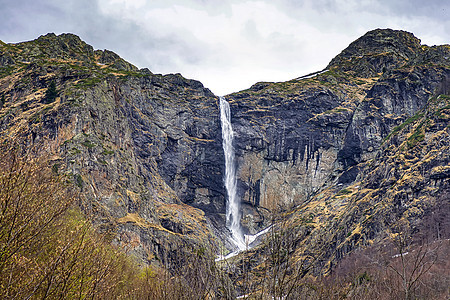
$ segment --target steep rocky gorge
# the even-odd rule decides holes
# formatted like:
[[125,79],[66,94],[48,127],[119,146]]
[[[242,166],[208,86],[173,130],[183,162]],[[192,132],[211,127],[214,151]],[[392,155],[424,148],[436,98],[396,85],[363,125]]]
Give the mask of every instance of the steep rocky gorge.
[[[423,217],[449,198],[449,118],[450,49],[449,45],[428,47],[410,33],[391,30],[374,30],[352,43],[321,72],[280,83],[260,82],[246,90],[226,96],[231,106],[239,182],[239,195],[243,202],[242,223],[246,232],[253,234],[270,225],[272,214],[280,211],[288,214],[290,229],[297,234],[296,250],[291,255],[299,257],[312,256],[318,270],[329,270],[333,263],[360,246],[365,246],[383,238],[383,233],[403,218],[412,226],[419,226]],[[161,75],[138,69],[111,52],[95,50],[72,34],[57,35],[49,34],[30,42],[0,45],[0,136],[13,138],[28,146],[38,145],[40,153],[47,155],[55,170],[79,187],[84,198],[83,209],[104,232],[113,232],[116,242],[146,263],[155,263],[177,258],[181,250],[205,245],[232,248],[226,241],[225,216],[224,164],[218,98],[197,81],[185,79],[179,74]],[[53,103],[46,100],[45,92],[52,81],[57,85],[59,95]],[[262,253],[266,245],[262,243],[253,253]]]

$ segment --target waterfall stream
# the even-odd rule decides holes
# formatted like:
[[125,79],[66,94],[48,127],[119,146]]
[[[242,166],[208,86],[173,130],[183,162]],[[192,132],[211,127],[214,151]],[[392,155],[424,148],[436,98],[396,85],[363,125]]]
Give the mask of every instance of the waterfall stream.
[[231,232],[233,242],[240,250],[244,250],[246,247],[242,230],[240,223],[240,201],[237,196],[237,190],[236,167],[235,157],[233,145],[234,136],[231,124],[231,113],[229,104],[224,97],[220,97],[220,112],[222,129],[223,147],[225,159],[225,175],[224,182],[227,193],[226,212],[226,222],[227,226]]

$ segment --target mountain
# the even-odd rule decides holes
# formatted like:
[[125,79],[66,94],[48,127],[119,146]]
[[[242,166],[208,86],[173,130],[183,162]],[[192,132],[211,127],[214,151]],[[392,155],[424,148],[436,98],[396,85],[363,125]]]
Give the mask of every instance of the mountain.
[[[271,225],[277,230],[288,230],[293,236],[289,255],[303,261],[316,274],[329,274],[338,262],[356,250],[380,243],[401,224],[413,233],[426,231],[440,238],[448,234],[450,158],[449,120],[450,112],[450,45],[426,47],[411,33],[387,29],[378,29],[369,32],[348,46],[322,71],[285,82],[260,82],[245,90],[226,96],[230,104],[235,141],[239,196],[242,200],[242,224],[245,232],[254,234]],[[95,50],[72,34],[48,34],[30,42],[0,45],[0,138],[30,147],[34,145],[59,174],[63,174],[83,195],[82,210],[99,227],[99,231],[113,235],[113,243],[125,249],[143,264],[166,264],[178,260],[185,249],[204,247],[233,250],[225,223],[226,192],[223,185],[224,163],[218,98],[198,81],[186,79],[179,74],[161,75],[137,68],[110,51]],[[270,244],[264,241],[248,252],[255,258],[248,264],[259,267]],[[276,216],[282,216],[284,228],[280,227]]]
[[[234,115],[233,123],[238,137],[236,146],[242,198],[245,204],[243,220],[249,229],[269,226],[270,215],[266,211],[281,208],[288,213],[287,230],[294,236],[295,246],[289,254],[312,264],[321,272],[330,272],[335,264],[354,250],[380,243],[401,227],[415,233],[424,232],[437,238],[449,229],[448,217],[450,209],[449,170],[450,154],[449,141],[450,45],[429,47],[421,45],[419,40],[409,32],[379,29],[369,32],[351,44],[330,62],[325,70],[305,77],[278,83],[257,83],[249,89],[228,96]],[[433,218],[433,224],[426,223],[427,218]]]
[[[223,158],[218,110],[216,97],[198,81],[188,80],[178,74],[156,75],[145,69],[139,70],[112,52],[95,50],[73,34],[48,34],[30,42],[15,44],[1,44],[1,97],[4,102],[0,117],[1,138],[9,137],[27,146],[38,145],[42,155],[46,155],[52,165],[78,187],[84,198],[82,209],[99,225],[102,232],[113,232],[115,242],[145,263],[163,261],[175,254],[187,244],[199,244],[215,240],[210,222],[220,218],[220,213],[224,214],[224,190],[222,183]],[[58,97],[51,102],[46,97],[46,91],[52,82],[56,83]]]

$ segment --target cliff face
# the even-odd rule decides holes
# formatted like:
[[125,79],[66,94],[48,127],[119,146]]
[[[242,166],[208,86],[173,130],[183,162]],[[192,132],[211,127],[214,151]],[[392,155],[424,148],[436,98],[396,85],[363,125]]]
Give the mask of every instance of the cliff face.
[[[315,256],[321,270],[356,248],[382,238],[382,233],[402,218],[413,226],[419,226],[421,218],[449,197],[449,113],[450,49],[449,45],[433,47],[423,46],[411,33],[389,30],[374,30],[352,43],[321,72],[282,83],[257,83],[249,89],[225,97],[231,106],[239,180],[239,194],[243,202],[242,223],[246,232],[255,233],[269,225],[272,212],[282,209],[289,212],[289,226],[297,235],[297,250],[293,255],[304,256],[306,249]],[[145,69],[139,70],[112,52],[95,50],[75,36],[68,34],[57,36],[50,34],[31,42],[0,45],[0,135],[18,140],[25,145],[38,145],[39,153],[47,155],[56,172],[63,174],[80,189],[84,198],[83,209],[105,231],[113,231],[114,242],[140,257],[146,263],[176,258],[182,248],[195,247],[207,243],[226,246],[224,171],[218,99],[198,81],[185,79],[180,74],[156,75]],[[58,97],[54,100],[45,94],[52,82],[56,82]]]
[[419,40],[409,33],[389,30],[374,30],[354,42],[331,62],[324,71],[302,78],[280,83],[259,83],[246,90],[229,96],[232,106],[233,121],[238,135],[237,148],[239,158],[241,194],[246,204],[243,220],[249,231],[257,230],[268,225],[267,210],[283,209],[289,213],[289,229],[297,238],[297,250],[292,255],[313,257],[320,270],[329,270],[331,264],[359,246],[366,246],[382,239],[386,233],[400,222],[415,232],[423,225],[422,219],[439,210],[449,198],[448,163],[450,158],[448,116],[449,110],[450,46],[433,47],[421,46]]
[[[15,139],[26,145],[37,145],[42,155],[47,155],[55,170],[62,174],[79,187],[84,198],[83,208],[104,230],[112,231],[116,236],[116,242],[148,261],[175,255],[181,245],[216,242],[210,222],[223,227],[221,216],[225,213],[222,177],[222,152],[218,103],[216,97],[199,82],[185,79],[179,74],[162,76],[153,74],[146,69],[139,70],[110,51],[95,51],[76,36],[68,34],[57,36],[49,34],[34,41],[12,45],[4,44],[0,48],[2,76],[0,80],[1,94],[4,103],[0,116],[1,136]],[[59,97],[51,101],[46,98],[46,91],[51,82],[56,82]]]

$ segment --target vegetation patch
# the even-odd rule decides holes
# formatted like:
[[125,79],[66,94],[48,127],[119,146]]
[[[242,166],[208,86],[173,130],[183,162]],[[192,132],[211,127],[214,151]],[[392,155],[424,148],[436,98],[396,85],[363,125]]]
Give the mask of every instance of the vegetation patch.
[[85,147],[90,149],[96,146],[94,143],[89,140],[86,140],[82,142],[81,145],[83,145]]
[[89,77],[91,78],[84,79],[79,82],[75,85],[75,87],[85,89],[90,88],[102,82],[102,80],[101,78],[93,77]]
[[69,153],[73,155],[75,155],[81,153],[81,150],[80,150],[75,147],[73,147],[73,148],[69,150]]
[[347,195],[353,193],[352,190],[344,188],[345,189],[340,190],[337,194],[336,192],[336,196],[340,196]]
[[10,75],[14,72],[15,68],[15,66],[8,66],[4,67],[0,67],[0,78],[2,78]]
[[52,171],[54,174],[58,174],[59,169],[61,165],[60,163],[56,163],[55,164],[54,163],[52,167]]
[[84,182],[80,174],[76,174],[75,177],[75,182],[78,187],[81,188],[83,187]]
[[435,112],[435,116],[441,119],[449,119],[450,115],[449,117],[449,114],[445,111],[450,110],[450,104],[444,107],[439,109]]
[[40,113],[36,113],[32,115],[31,115],[29,119],[29,123],[31,124],[35,124],[40,122],[41,120],[41,115]]
[[424,116],[424,114],[422,111],[421,113],[417,113],[417,114],[407,119],[405,122],[398,126],[396,126],[388,136],[384,138],[384,141],[388,140],[391,136],[397,135],[402,129],[418,120]]
[[100,154],[105,155],[110,155],[114,154],[114,151],[112,150],[108,150],[104,148],[103,152]]
[[422,130],[422,124],[418,126],[418,127],[410,137],[408,137],[407,142],[408,148],[410,149],[414,147],[419,143],[423,141],[425,136],[424,130]]
[[328,110],[322,113],[325,115],[329,114],[340,113],[350,111],[346,108],[338,107],[331,110]]
[[[152,298],[153,292],[158,290],[157,280],[153,278],[158,275],[148,268],[141,270],[116,247],[111,246],[107,238],[99,234],[76,205],[78,199],[67,188],[61,177],[57,176],[54,171],[56,164],[51,167],[42,160],[18,155],[19,151],[12,150],[0,144],[0,180],[2,188],[0,190],[0,207],[2,207],[0,234],[0,299],[164,299],[162,294],[157,298]],[[180,299],[180,297],[172,297],[168,299]]]

